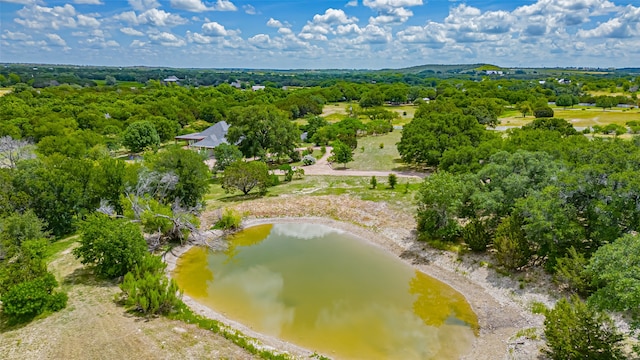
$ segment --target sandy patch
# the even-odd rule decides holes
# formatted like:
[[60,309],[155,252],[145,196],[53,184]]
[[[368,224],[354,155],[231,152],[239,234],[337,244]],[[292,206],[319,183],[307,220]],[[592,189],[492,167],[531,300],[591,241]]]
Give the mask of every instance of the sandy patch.
[[[554,302],[543,286],[539,288],[499,274],[483,265],[491,260],[487,257],[469,254],[461,258],[452,253],[431,249],[415,239],[415,224],[411,209],[401,209],[386,203],[364,201],[343,196],[289,197],[267,198],[237,204],[234,208],[248,215],[244,227],[267,223],[307,222],[321,224],[347,231],[397,256],[407,264],[449,285],[464,295],[478,316],[480,331],[471,351],[464,359],[538,359],[543,341],[515,336],[519,330],[534,328],[538,338],[542,331],[544,316],[532,314],[529,309],[533,301],[550,304]],[[208,317],[214,318],[259,340],[262,344],[302,357],[310,356],[311,352],[284,341],[257,333],[225,317],[185,296],[185,302],[196,311]],[[169,271],[174,268],[177,257],[190,247],[186,246],[168,254]],[[203,227],[207,227],[215,221],[215,211],[203,214]],[[536,278],[531,283],[542,282],[544,274],[533,274]]]

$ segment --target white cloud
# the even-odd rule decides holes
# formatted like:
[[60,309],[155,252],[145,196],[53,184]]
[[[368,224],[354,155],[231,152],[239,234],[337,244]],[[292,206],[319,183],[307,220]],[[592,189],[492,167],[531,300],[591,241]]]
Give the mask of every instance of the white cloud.
[[354,23],[358,21],[358,19],[354,17],[348,17],[343,10],[339,9],[328,8],[323,15],[318,14],[314,15],[313,19],[313,23],[318,24],[327,24],[331,25],[336,24],[345,24]]
[[139,15],[138,14],[137,21],[140,24],[150,24],[156,26],[167,27],[171,27],[186,24],[188,20],[178,15],[169,13],[163,10],[159,10],[154,8],[146,11]]
[[344,6],[349,7],[357,7],[358,5],[358,1],[356,0],[352,0],[350,1]]
[[247,39],[248,43],[258,48],[264,49],[268,49],[272,47],[271,44],[272,44],[271,39],[268,34],[258,34],[251,37]]
[[77,25],[76,21],[74,17],[76,14],[75,8],[69,4],[65,4],[64,6],[46,7],[36,5],[32,7],[25,7],[17,12],[18,17],[14,19],[15,22],[28,28],[33,29],[53,29],[57,30],[64,27],[75,28]]
[[130,45],[130,47],[145,47],[148,43],[144,41],[138,40],[136,39],[135,41],[134,39]]
[[78,21],[78,25],[84,27],[99,27],[101,22],[94,17],[93,17],[81,14],[80,13],[77,17]]
[[160,3],[156,0],[128,0],[129,5],[135,10],[141,12],[142,12],[146,11],[150,9],[154,9],[160,7]]
[[581,29],[577,31],[577,36],[584,39],[591,38],[607,38],[622,39],[640,36],[640,7],[637,8],[629,4],[623,11],[618,14],[618,16],[598,25],[597,27],[587,30]]
[[202,29],[205,34],[213,36],[225,36],[228,34],[226,28],[225,30],[224,26],[216,22],[210,22],[202,25]]
[[408,7],[424,5],[422,0],[364,0],[363,3],[364,6],[377,10],[394,9],[392,8]]
[[257,14],[257,12],[254,6],[247,4],[245,5],[243,5],[243,10],[244,10],[246,14],[253,15]]
[[442,23],[430,22],[423,27],[417,26],[410,26],[396,34],[397,39],[402,42],[409,43],[415,43],[428,45],[432,47],[439,48],[443,47],[448,41],[446,28]]
[[45,3],[41,0],[0,0],[0,2],[5,2],[18,4],[27,5],[41,4]]
[[216,11],[237,11],[237,8],[231,1],[227,0],[218,0],[214,7]]
[[412,11],[401,7],[392,9],[382,12],[378,16],[369,18],[369,24],[382,25],[401,24],[407,21],[413,15]]
[[266,24],[268,27],[281,28],[285,26],[278,20],[273,19],[275,18],[270,18]]
[[72,1],[76,4],[97,5],[101,5],[103,4],[101,0],[74,0]]
[[215,41],[215,37],[208,36],[197,33],[192,33],[191,31],[187,31],[186,36],[188,41],[192,43],[203,44],[209,44]]
[[160,45],[164,46],[175,47],[181,47],[186,45],[186,41],[182,39],[171,33],[167,32],[162,32],[158,33],[152,33],[148,34],[149,39],[153,42]]
[[61,36],[57,34],[47,33],[49,34],[45,34],[46,38],[50,41],[47,42],[51,45],[55,46],[66,47],[67,45],[65,40],[60,37]]
[[32,39],[32,36],[25,33],[19,32],[12,32],[8,30],[5,30],[3,34],[0,37],[3,39],[5,39],[17,41],[24,41]]
[[120,31],[125,34],[131,36],[144,36],[144,34],[140,31],[134,29],[130,27],[124,27],[126,28],[121,28]]
[[193,12],[200,12],[211,11],[215,9],[212,7],[208,7],[200,0],[171,0],[170,3],[171,7],[182,10]]

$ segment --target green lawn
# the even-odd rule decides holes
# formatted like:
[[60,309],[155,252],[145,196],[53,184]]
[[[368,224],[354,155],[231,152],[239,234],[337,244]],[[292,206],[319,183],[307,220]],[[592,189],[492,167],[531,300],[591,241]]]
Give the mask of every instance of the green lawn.
[[[325,105],[323,109],[323,113],[320,115],[330,122],[336,122],[342,120],[348,113],[349,106],[357,106],[357,103],[353,102],[349,103],[343,102],[338,103],[330,103]],[[417,108],[417,106],[409,104],[396,106],[394,105],[383,105],[384,109],[398,113],[399,117],[393,121],[393,125],[403,125],[409,122],[413,117]],[[365,116],[360,117],[365,123],[369,119]]]
[[[414,195],[423,180],[413,178],[399,179],[395,189],[388,189],[387,184],[387,178],[377,178],[378,184],[377,189],[371,189],[370,183],[371,177],[323,176],[305,176],[301,179],[298,179],[269,188],[266,197],[285,195],[302,195],[309,196],[332,195],[349,195],[363,200],[378,201],[385,201],[407,207],[414,206]],[[240,191],[230,194],[225,193],[217,180],[212,180],[209,192],[205,197],[208,210],[226,207],[231,204],[259,197],[256,190],[244,197]]]
[[[399,171],[404,169],[405,165],[400,162],[400,156],[398,152],[396,144],[401,140],[401,131],[395,129],[393,132],[379,136],[370,136],[358,138],[358,148],[354,150],[354,161],[349,163],[348,167],[353,170],[363,170],[386,171],[394,170]],[[380,144],[384,144],[384,148],[380,148]]]
[[[627,122],[633,120],[640,120],[640,109],[622,109],[618,108],[602,110],[601,108],[589,107],[578,107],[565,109],[557,107],[554,110],[554,117],[558,118],[562,118],[570,122],[577,127],[587,127],[597,125],[603,126],[612,123],[623,125]],[[532,115],[522,118],[521,113],[514,111],[507,111],[500,119],[502,126],[521,126],[526,124],[535,119]]]

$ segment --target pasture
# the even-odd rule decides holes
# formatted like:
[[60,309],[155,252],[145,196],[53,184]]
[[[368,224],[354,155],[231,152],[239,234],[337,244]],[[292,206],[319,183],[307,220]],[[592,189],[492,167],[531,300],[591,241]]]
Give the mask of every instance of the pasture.
[[[561,107],[554,107],[554,117],[564,119],[572,123],[574,127],[590,127],[596,125],[604,126],[612,123],[620,125],[625,125],[627,121],[640,120],[640,109],[630,109],[616,108],[603,110],[602,108],[590,107],[577,107],[565,109]],[[499,120],[501,126],[517,127],[525,125],[534,120],[535,116],[529,115],[522,118],[522,114],[515,110],[507,110]]]

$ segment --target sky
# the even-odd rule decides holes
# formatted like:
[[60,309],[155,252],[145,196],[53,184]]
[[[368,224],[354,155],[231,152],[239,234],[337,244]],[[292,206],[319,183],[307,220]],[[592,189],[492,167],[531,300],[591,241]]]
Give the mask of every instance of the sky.
[[399,68],[428,64],[458,64],[487,63],[507,67],[640,67],[640,0],[343,0],[339,1],[203,0],[0,0],[0,62],[117,66],[151,66],[197,68],[304,69],[366,69]]

